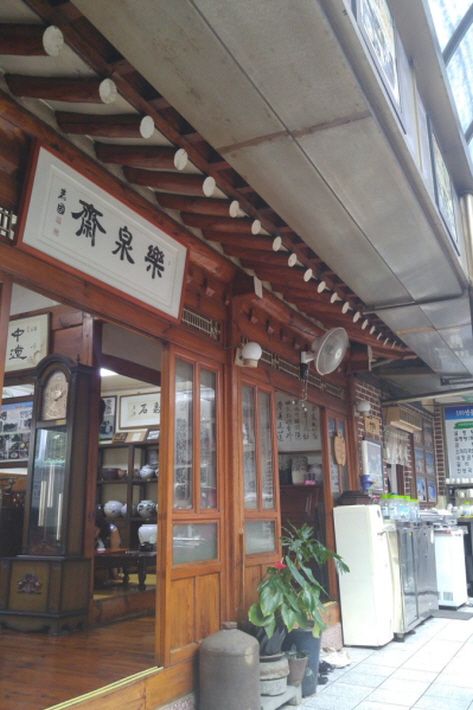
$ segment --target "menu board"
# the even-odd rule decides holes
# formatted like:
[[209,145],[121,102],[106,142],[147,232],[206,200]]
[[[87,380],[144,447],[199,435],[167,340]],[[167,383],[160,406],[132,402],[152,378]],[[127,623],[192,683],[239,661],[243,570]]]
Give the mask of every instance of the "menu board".
[[444,422],[447,450],[449,473],[450,478],[456,478],[473,479],[473,406],[468,406],[457,406],[445,407],[444,412]]

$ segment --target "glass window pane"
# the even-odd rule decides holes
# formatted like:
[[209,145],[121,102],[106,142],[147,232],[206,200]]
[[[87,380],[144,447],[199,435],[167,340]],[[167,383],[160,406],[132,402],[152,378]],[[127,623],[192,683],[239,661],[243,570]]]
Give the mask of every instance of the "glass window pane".
[[246,554],[251,554],[268,552],[272,552],[276,551],[275,521],[247,521],[245,525],[245,546]]
[[257,505],[257,488],[256,465],[255,430],[255,390],[247,385],[242,388],[243,424],[243,430],[242,434],[243,438],[244,494],[245,509],[256,509]]
[[473,59],[473,26],[471,26],[463,39],[458,48],[452,56],[447,66],[447,73],[451,87],[460,121],[463,131],[467,129],[473,117],[473,79],[472,75]]
[[218,550],[217,543],[217,523],[199,523],[197,524],[179,524],[173,526],[173,556],[174,564],[178,564],[209,560],[217,559]]
[[261,392],[259,395],[259,421],[261,445],[260,448],[262,479],[262,485],[263,507],[266,509],[274,509],[275,504],[274,493],[274,461],[272,431],[271,400],[269,394]]
[[216,374],[205,370],[201,370],[200,395],[200,482],[201,486],[200,501],[201,509],[216,508],[217,499],[216,472]]
[[193,470],[193,366],[187,362],[176,360],[176,391],[175,414],[175,450],[174,493],[174,507],[180,509],[187,509],[192,508],[193,498],[192,474]]
[[29,531],[29,552],[39,554],[60,554],[64,551],[63,534],[65,467],[67,440],[66,426],[49,429],[41,429],[37,430],[34,457],[34,469],[32,486],[31,515]]
[[471,4],[471,0],[429,0],[429,5],[440,46],[443,51],[451,37],[469,8]]

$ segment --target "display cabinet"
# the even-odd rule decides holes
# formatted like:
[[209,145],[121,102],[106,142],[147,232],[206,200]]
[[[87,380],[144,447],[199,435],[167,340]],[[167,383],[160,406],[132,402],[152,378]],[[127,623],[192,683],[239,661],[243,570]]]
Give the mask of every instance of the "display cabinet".
[[80,625],[85,622],[88,610],[90,562],[84,555],[85,506],[87,485],[91,385],[94,369],[78,364],[63,356],[50,355],[37,366],[30,453],[28,467],[28,487],[26,499],[22,554],[15,557],[2,559],[0,573],[0,623],[24,630],[38,630],[46,628],[54,632]]
[[[154,441],[138,443],[102,443],[99,447],[99,467],[97,481],[97,505],[101,506],[110,522],[114,523],[119,529],[122,547],[134,550],[139,548],[138,529],[143,523],[155,523],[157,518],[159,462],[159,445]],[[152,501],[155,507],[151,512],[149,506],[143,506],[143,514],[139,514],[138,506],[141,501]],[[104,507],[111,501],[118,501],[121,507],[111,505]]]

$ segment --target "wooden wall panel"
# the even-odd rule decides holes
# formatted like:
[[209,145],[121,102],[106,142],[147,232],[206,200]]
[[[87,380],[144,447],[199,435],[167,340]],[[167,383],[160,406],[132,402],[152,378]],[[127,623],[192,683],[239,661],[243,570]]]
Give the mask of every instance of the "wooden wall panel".
[[10,309],[12,285],[11,280],[0,275],[0,358],[0,389],[3,385],[4,372],[6,356],[6,346],[8,334],[8,326]]
[[80,325],[56,331],[52,333],[52,346],[51,351],[57,353],[68,356],[75,362],[82,357],[81,356],[83,347],[82,340],[82,325]]
[[195,579],[196,595],[196,639],[200,640],[220,629],[220,600],[221,596],[220,583],[220,574],[216,573],[198,577]]
[[245,570],[244,599],[245,600],[244,609],[247,610],[252,603],[256,601],[257,597],[257,587],[264,574],[267,565],[258,564],[253,566],[247,566]]
[[195,638],[195,578],[186,579],[173,580],[171,584],[171,592],[169,598],[169,608],[167,609],[166,622],[170,628],[170,645],[172,650],[182,648],[191,643]]

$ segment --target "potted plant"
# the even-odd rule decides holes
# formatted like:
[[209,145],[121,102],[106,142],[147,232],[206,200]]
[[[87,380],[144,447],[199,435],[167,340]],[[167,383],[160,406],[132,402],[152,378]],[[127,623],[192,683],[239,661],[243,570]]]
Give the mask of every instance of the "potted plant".
[[290,647],[293,643],[298,650],[309,654],[309,666],[317,679],[320,644],[320,634],[326,626],[323,616],[323,600],[327,595],[326,591],[315,575],[312,566],[321,566],[333,559],[340,573],[350,571],[340,556],[326,547],[314,537],[314,529],[305,523],[301,528],[290,525],[282,538],[283,557],[279,563],[268,568],[265,576],[258,586],[258,600],[249,608],[248,617],[252,624],[263,629],[269,642],[275,633],[291,634],[287,640]]

